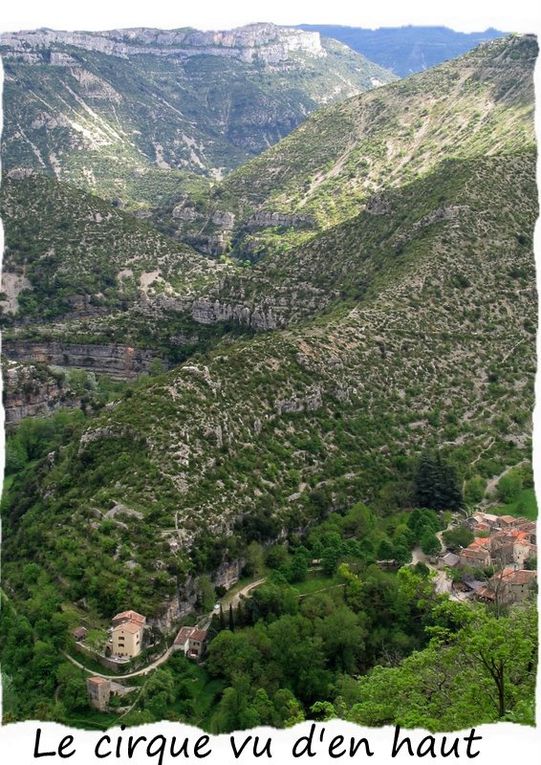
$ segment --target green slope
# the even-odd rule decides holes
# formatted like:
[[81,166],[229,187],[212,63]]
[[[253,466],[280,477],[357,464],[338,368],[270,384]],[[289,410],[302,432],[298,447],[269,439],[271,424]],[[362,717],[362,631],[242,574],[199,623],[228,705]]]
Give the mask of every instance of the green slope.
[[[328,511],[368,500],[382,513],[394,511],[411,477],[411,458],[427,447],[441,445],[466,479],[477,474],[485,479],[529,457],[535,362],[536,302],[532,234],[537,214],[531,83],[536,44],[531,38],[514,38],[486,46],[456,62],[340,106],[307,121],[305,151],[318,147],[314,127],[321,119],[342,135],[350,132],[352,115],[366,113],[364,100],[381,99],[380,129],[388,136],[403,136],[402,117],[428,103],[429,129],[408,140],[408,164],[378,161],[373,171],[381,187],[372,204],[341,206],[339,213],[321,216],[321,229],[296,248],[275,230],[275,249],[254,268],[206,281],[185,310],[191,320],[222,321],[226,315],[245,326],[277,327],[276,331],[218,342],[167,374],[145,382],[92,419],[47,462],[13,482],[6,512],[4,571],[8,579],[25,560],[36,559],[70,601],[87,595],[103,614],[128,606],[159,615],[184,592],[186,572],[214,571],[221,562],[242,555],[249,540],[274,538],[283,530],[298,530]],[[247,169],[224,184],[224,194],[238,193],[236,212],[264,198],[269,185],[261,169],[277,155],[277,200],[303,178],[304,169],[285,162],[300,145],[297,132],[268,154]],[[326,172],[325,199],[343,199],[342,184],[359,185],[358,201],[367,193],[360,157],[372,144],[359,139],[352,177]],[[120,527],[102,516],[118,502],[142,515],[126,515]],[[118,336],[131,331],[120,314],[107,320]],[[262,181],[248,201],[241,188],[249,179]],[[328,157],[332,142],[322,133],[322,154]],[[309,194],[313,210],[323,192]],[[444,122],[443,109],[457,116]],[[163,317],[154,315],[157,334]]]
[[[85,33],[37,32],[5,35],[0,39],[5,71],[4,106],[5,116],[2,152],[4,170],[19,175],[32,170],[90,189],[105,197],[119,197],[130,206],[154,206],[179,187],[189,191],[202,187],[196,176],[218,177],[286,135],[319,105],[392,81],[396,77],[335,40],[320,43],[318,36],[265,24],[225,33],[198,33],[193,30],[178,30],[156,36],[156,30]],[[288,45],[291,35],[299,39],[298,45]],[[228,35],[236,37],[229,48]]]
[[[533,145],[533,90],[532,69],[537,53],[535,37],[519,36],[494,41],[480,46],[463,57],[417,75],[318,111],[287,138],[232,174],[211,194],[207,228],[202,228],[200,218],[197,223],[200,234],[215,234],[217,229],[212,220],[212,210],[228,211],[236,216],[234,228],[225,232],[235,255],[259,259],[269,252],[306,241],[319,231],[353,217],[382,190],[412,182],[427,175],[444,159],[465,159],[511,151]],[[276,225],[260,216],[273,213],[283,216],[283,220]],[[179,230],[190,233],[190,224],[182,224]]]

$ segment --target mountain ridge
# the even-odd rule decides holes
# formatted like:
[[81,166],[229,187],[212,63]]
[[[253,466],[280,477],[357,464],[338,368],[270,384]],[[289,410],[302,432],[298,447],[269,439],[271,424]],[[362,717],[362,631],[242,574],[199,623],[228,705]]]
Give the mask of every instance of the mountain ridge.
[[[5,68],[5,120],[2,146],[4,171],[17,178],[38,170],[108,198],[115,198],[135,209],[144,209],[180,186],[186,188],[217,178],[287,134],[320,104],[390,81],[396,77],[336,41],[320,39],[319,34],[266,25],[221,33],[177,32],[151,32],[151,43],[137,47],[130,38],[122,42],[108,39],[104,34],[128,35],[129,31],[90,34],[42,32],[0,35],[0,48]],[[171,35],[186,41],[185,49],[167,45]]]
[[316,31],[339,40],[403,77],[439,64],[443,61],[462,55],[475,46],[485,41],[506,35],[507,33],[489,27],[483,32],[464,33],[442,26],[422,26],[408,25],[400,27],[382,27],[371,29],[341,25],[316,25],[300,24],[299,28],[309,31]]

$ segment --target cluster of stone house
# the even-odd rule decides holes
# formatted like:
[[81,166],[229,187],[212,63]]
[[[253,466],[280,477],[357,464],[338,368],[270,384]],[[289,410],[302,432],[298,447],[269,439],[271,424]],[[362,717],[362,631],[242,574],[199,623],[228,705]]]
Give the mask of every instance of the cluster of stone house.
[[[470,590],[472,595],[481,600],[509,604],[523,600],[528,597],[533,590],[537,581],[537,571],[525,569],[526,562],[537,557],[536,523],[523,518],[507,515],[501,516],[477,511],[465,522],[475,535],[473,542],[467,547],[456,553],[447,552],[441,559],[443,564],[450,567],[461,567],[466,570],[462,583],[463,589]],[[466,573],[472,569],[484,569],[492,566],[497,572],[488,580],[481,581]]]
[[487,601],[509,604],[519,602],[526,599],[532,592],[537,582],[537,572],[534,570],[516,569],[511,567],[506,567],[491,578],[487,584],[479,588],[476,593],[477,598]]
[[112,626],[109,644],[110,651],[112,656],[116,657],[132,659],[139,655],[142,649],[143,643],[143,636],[146,623],[146,618],[142,615],[132,610],[118,613],[112,620]]
[[506,515],[500,516],[479,512],[472,515],[468,520],[468,524],[476,536],[472,543],[459,552],[459,561],[461,566],[484,567],[492,565],[500,567],[511,565],[517,568],[523,568],[526,561],[537,556],[536,533],[536,524],[524,518],[518,518]]
[[207,630],[200,629],[196,627],[189,627],[185,626],[180,629],[174,641],[173,648],[176,651],[182,650],[187,657],[196,661],[200,659],[204,650],[207,637]]

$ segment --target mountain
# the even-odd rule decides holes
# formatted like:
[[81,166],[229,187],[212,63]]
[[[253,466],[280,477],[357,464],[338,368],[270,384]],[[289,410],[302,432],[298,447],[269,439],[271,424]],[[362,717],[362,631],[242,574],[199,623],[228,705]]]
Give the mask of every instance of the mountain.
[[482,32],[467,33],[457,32],[446,27],[410,26],[370,29],[333,25],[299,25],[300,29],[319,32],[323,35],[336,39],[401,77],[435,66],[442,62],[462,55],[483,42],[505,36],[503,32],[490,28]]
[[529,38],[515,37],[484,44],[459,59],[334,106],[321,109],[284,140],[228,176],[223,183],[211,191],[204,204],[181,197],[169,220],[176,236],[183,237],[199,249],[215,252],[231,251],[236,257],[257,260],[274,251],[289,252],[325,230],[357,215],[364,208],[376,213],[381,206],[378,196],[383,191],[422,179],[445,159],[467,159],[534,144],[531,130],[533,91],[530,71],[536,52]]
[[[532,240],[537,213],[532,76],[538,47],[534,37],[513,37],[488,43],[454,62],[323,109],[277,145],[229,176],[206,201],[233,223],[230,243],[238,262],[207,265],[204,279],[190,277],[194,251],[185,249],[188,302],[178,302],[178,314],[205,328],[233,323],[247,334],[218,337],[173,369],[140,381],[80,425],[80,429],[27,473],[14,478],[5,512],[4,577],[16,579],[26,560],[36,561],[68,603],[84,597],[105,617],[129,605],[151,616],[163,629],[173,624],[189,601],[194,575],[238,564],[252,540],[267,541],[305,529],[326,514],[365,500],[386,517],[397,510],[408,491],[414,458],[425,449],[441,448],[466,482],[475,477],[482,485],[507,467],[530,459],[537,306]],[[251,227],[261,222],[268,242],[255,265],[241,265]],[[117,343],[122,339],[122,311],[106,321]],[[122,507],[122,522],[111,522],[110,510]],[[130,267],[119,259],[112,269]]]
[[201,188],[202,178],[216,179],[285,136],[317,107],[392,81],[396,76],[336,41],[321,38],[319,33],[279,27],[269,24],[256,24],[229,31],[205,32],[189,29],[166,31],[147,29],[114,30],[107,32],[62,32],[45,29],[1,35],[0,48],[5,70],[4,97],[5,119],[2,146],[3,171],[16,179],[32,172],[45,173],[132,207],[152,206],[180,187],[191,190]]

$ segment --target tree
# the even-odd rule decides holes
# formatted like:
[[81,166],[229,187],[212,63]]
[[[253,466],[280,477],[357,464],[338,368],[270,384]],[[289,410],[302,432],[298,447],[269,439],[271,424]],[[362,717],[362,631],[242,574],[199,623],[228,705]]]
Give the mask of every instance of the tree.
[[456,550],[460,548],[466,548],[474,540],[474,535],[468,527],[464,526],[458,526],[458,527],[444,531],[442,537],[447,547],[452,550]]
[[256,578],[262,575],[265,567],[263,547],[260,543],[253,541],[247,546],[245,554],[246,561],[245,566],[245,571],[248,576]]
[[420,545],[423,552],[427,555],[431,556],[436,554],[441,551],[441,545],[437,537],[431,530],[425,531],[420,540]]
[[85,681],[82,671],[78,669],[70,663],[67,662],[60,665],[57,671],[58,691],[62,702],[65,708],[68,713],[77,712],[88,708],[88,700]]
[[466,502],[473,504],[479,503],[483,499],[486,488],[486,480],[479,475],[475,475],[470,479],[465,482],[465,486],[464,493]]
[[497,495],[501,502],[508,503],[517,498],[523,487],[522,478],[520,472],[517,470],[511,470],[501,477],[497,485]]
[[288,570],[288,580],[293,583],[297,582],[301,582],[306,579],[308,572],[308,565],[309,559],[305,548],[299,548],[294,554]]
[[537,613],[534,604],[526,607],[515,607],[507,618],[499,618],[482,609],[477,610],[475,617],[459,634],[458,647],[465,661],[478,670],[493,686],[493,693],[488,691],[489,696],[494,705],[498,718],[504,717],[509,706],[521,697],[520,686],[535,667],[537,652]]
[[213,584],[209,576],[205,574],[197,578],[198,602],[203,611],[211,611],[213,608],[216,601],[216,592]]
[[279,569],[287,563],[288,557],[287,549],[284,545],[276,544],[271,546],[270,546],[265,554],[265,560],[268,567],[272,569]]
[[344,606],[335,610],[317,624],[317,631],[322,640],[326,658],[330,665],[339,671],[351,674],[357,670],[357,664],[356,660],[364,648],[365,631],[360,625],[358,617],[348,608]]
[[357,701],[353,703],[346,715],[349,720],[364,725],[398,724],[404,727],[424,727],[430,730],[454,730],[511,717],[515,710],[518,717],[526,716],[535,695],[536,644],[537,636],[535,606],[514,608],[509,617],[498,619],[481,606],[472,611],[457,608],[457,604],[446,603],[442,610],[439,605],[434,614],[438,622],[430,631],[432,638],[427,648],[410,654],[398,667],[376,667],[358,681]]
[[425,507],[437,510],[459,510],[463,505],[462,493],[455,468],[443,460],[441,453],[437,451],[436,455],[427,452],[421,456],[414,479],[414,491],[416,504],[420,507]]

